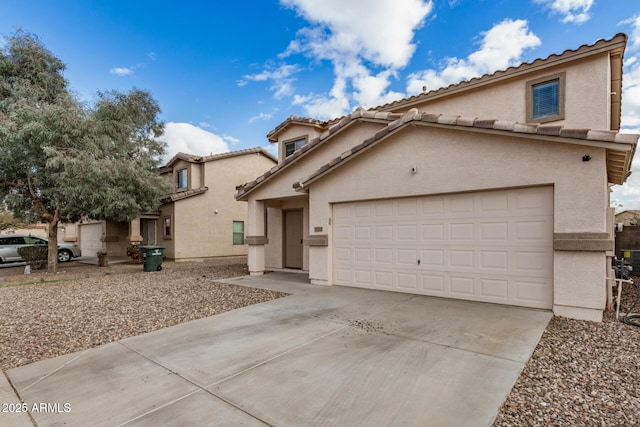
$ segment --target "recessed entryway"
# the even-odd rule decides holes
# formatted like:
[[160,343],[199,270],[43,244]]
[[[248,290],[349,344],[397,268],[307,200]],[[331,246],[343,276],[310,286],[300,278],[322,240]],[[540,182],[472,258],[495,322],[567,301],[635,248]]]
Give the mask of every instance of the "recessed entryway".
[[284,239],[285,243],[284,248],[284,268],[301,269],[303,268],[303,210],[288,210],[283,212],[284,216]]

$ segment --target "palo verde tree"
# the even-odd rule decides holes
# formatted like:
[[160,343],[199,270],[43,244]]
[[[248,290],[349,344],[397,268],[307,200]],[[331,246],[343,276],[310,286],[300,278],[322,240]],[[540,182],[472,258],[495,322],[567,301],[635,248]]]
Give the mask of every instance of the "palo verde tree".
[[82,217],[120,221],[128,221],[147,211],[157,208],[161,196],[170,192],[170,185],[157,171],[166,145],[157,139],[165,128],[158,118],[160,107],[148,92],[135,89],[127,93],[113,91],[98,93],[96,102],[89,106],[83,105],[74,98],[63,75],[65,65],[57,58],[32,34],[20,31],[9,37],[0,55],[0,197],[17,218],[48,222],[48,252],[49,272],[57,271],[57,226],[60,221],[76,220]]

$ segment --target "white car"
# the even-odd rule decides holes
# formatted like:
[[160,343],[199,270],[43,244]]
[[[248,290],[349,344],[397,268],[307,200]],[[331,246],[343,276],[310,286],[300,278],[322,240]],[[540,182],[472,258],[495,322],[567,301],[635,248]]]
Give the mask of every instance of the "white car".
[[[18,248],[23,246],[34,245],[48,245],[48,241],[42,238],[28,235],[12,234],[0,234],[0,263],[18,262],[22,262],[23,260],[18,253]],[[76,244],[65,242],[58,242],[58,262],[67,262],[74,258],[80,257],[81,253],[80,249]]]

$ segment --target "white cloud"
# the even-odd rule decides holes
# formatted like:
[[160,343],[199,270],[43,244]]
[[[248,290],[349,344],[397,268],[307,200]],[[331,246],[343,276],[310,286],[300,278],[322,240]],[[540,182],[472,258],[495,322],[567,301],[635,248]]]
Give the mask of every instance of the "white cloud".
[[264,149],[275,157],[278,158],[278,144],[276,143],[271,143],[269,144],[261,147]]
[[514,20],[506,19],[493,27],[489,31],[482,33],[482,41],[479,49],[471,54],[466,59],[452,58],[447,58],[444,66],[438,70],[425,70],[408,75],[407,90],[408,95],[414,95],[422,92],[424,86],[432,90],[465,80],[477,77],[519,64],[525,50],[539,46],[541,41],[534,33],[530,31],[526,20]]
[[188,123],[180,123],[170,122],[165,125],[165,132],[161,139],[167,143],[167,153],[164,159],[165,162],[169,160],[179,152],[198,155],[206,155],[222,153],[230,151],[226,141],[232,142],[236,139],[228,136],[224,137],[220,136]]
[[327,119],[345,114],[356,106],[371,107],[402,97],[399,93],[387,91],[392,79],[397,77],[397,71],[406,66],[415,52],[416,46],[413,40],[416,31],[424,25],[425,19],[433,9],[433,0],[370,0],[365,3],[358,0],[328,0],[321,2],[314,0],[280,0],[283,5],[292,9],[309,22],[310,26],[301,29],[280,58],[301,54],[318,63],[327,61],[332,64],[335,77],[333,86],[329,94],[296,94],[293,99],[294,105],[301,105],[311,117]]
[[[640,54],[640,16],[636,16],[619,23],[632,26],[631,34],[624,64],[624,70],[622,96],[622,111],[621,124],[622,132],[640,134],[640,63],[638,55]],[[640,150],[634,158],[632,165],[632,174],[623,186],[614,186],[611,199],[622,206],[621,210],[630,209],[640,209]]]
[[[359,57],[378,65],[395,68],[399,68],[406,65],[415,51],[415,46],[412,42],[415,30],[422,26],[425,18],[433,9],[433,2],[420,0],[368,0],[365,4],[360,0],[327,0],[320,2],[316,0],[281,0],[282,4],[297,11],[301,16],[317,26],[312,31],[306,30],[302,35],[305,40],[303,50],[312,49],[314,56],[324,59],[333,59],[334,52],[339,55],[348,54]],[[297,46],[293,45],[289,47],[295,50]]]
[[234,146],[238,145],[241,141],[237,138],[230,136],[223,136],[223,140],[230,143]]
[[147,55],[148,58],[152,60],[156,60],[157,58],[157,53],[153,52],[148,52]]
[[248,119],[249,123],[252,123],[258,120],[268,120],[272,118],[273,116],[273,114],[269,113],[262,113],[262,112],[257,115],[253,116],[250,118]]
[[120,76],[128,76],[133,74],[134,72],[132,69],[128,68],[121,67],[111,68],[110,73],[112,74]]
[[272,85],[270,88],[274,93],[275,99],[280,99],[285,96],[290,96],[293,92],[293,87],[294,77],[299,71],[298,65],[282,64],[278,66],[267,65],[267,69],[260,73],[249,75],[245,75],[243,79],[236,82],[239,87],[247,86],[248,81],[273,81]]
[[534,0],[535,2],[543,5],[551,10],[555,14],[559,14],[563,16],[562,21],[564,23],[569,23],[582,24],[590,19],[589,10],[593,6],[594,0]]

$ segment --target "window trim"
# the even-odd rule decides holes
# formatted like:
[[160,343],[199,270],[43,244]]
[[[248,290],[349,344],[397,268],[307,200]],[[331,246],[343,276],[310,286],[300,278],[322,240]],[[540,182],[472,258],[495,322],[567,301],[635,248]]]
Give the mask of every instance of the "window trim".
[[[283,148],[282,153],[283,157],[282,158],[284,159],[292,155],[296,151],[306,144],[308,144],[307,143],[309,139],[309,135],[308,134],[306,135],[297,137],[282,141],[282,146]],[[294,150],[291,154],[287,155],[286,153],[288,144],[289,145],[294,144],[298,145],[296,144],[301,143],[298,147],[294,146]]]
[[[527,123],[545,123],[554,121],[565,120],[565,114],[566,72],[562,72],[531,80],[526,82],[526,119]],[[533,118],[533,103],[534,99],[533,94],[533,88],[538,85],[551,82],[558,81],[558,87],[559,91],[558,96],[558,114],[550,116],[537,118]]]
[[[244,245],[245,241],[245,223],[246,222],[242,221],[233,220],[232,223],[232,245]],[[242,236],[241,234],[242,240],[240,243],[236,243],[235,238],[237,233],[239,236],[240,232],[235,232],[235,226],[237,223],[242,225]]]

